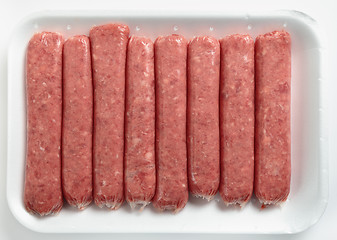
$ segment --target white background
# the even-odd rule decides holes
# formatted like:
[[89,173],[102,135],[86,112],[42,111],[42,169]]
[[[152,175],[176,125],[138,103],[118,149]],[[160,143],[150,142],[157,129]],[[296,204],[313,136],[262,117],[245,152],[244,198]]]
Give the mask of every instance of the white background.
[[[220,1],[205,0],[201,1],[166,0],[162,2],[158,0],[148,1],[144,0],[136,1],[121,0],[117,1],[110,0],[82,0],[78,1],[64,0],[31,0],[27,1],[21,0],[0,0],[0,127],[0,240],[15,239],[65,239],[116,239],[211,239],[318,239],[335,239],[337,234],[337,165],[335,159],[337,155],[337,111],[336,103],[337,73],[337,1],[329,0],[308,0],[304,1],[294,0],[280,0],[276,1],[268,0],[242,0]],[[321,220],[314,226],[302,233],[291,235],[211,235],[201,234],[195,235],[170,234],[162,235],[154,234],[150,235],[142,234],[46,234],[32,232],[18,223],[9,211],[6,200],[6,172],[7,122],[7,48],[10,41],[10,35],[16,24],[25,16],[33,12],[44,10],[57,10],[119,9],[136,9],[140,11],[144,9],[175,10],[182,11],[186,10],[225,11],[241,11],[281,10],[286,9],[302,11],[316,19],[325,34],[323,38],[327,56],[325,63],[327,81],[329,85],[330,95],[330,143],[329,166],[330,194],[328,206]]]

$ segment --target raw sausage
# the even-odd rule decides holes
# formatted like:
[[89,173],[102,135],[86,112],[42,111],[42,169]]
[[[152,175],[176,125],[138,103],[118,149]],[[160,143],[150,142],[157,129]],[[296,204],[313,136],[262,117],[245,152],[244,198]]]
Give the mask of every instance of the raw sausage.
[[188,48],[188,68],[187,121],[187,138],[188,160],[188,173],[189,191],[196,196],[211,200],[218,190],[220,174],[219,164],[220,154],[219,144],[220,140],[219,133],[219,89],[220,55],[220,45],[217,39],[205,36],[207,37],[196,37],[190,41]]
[[158,37],[155,42],[155,63],[156,85],[156,149],[157,179],[156,192],[153,201],[153,205],[159,210],[172,210],[176,212],[180,211],[186,204],[188,199],[187,164],[186,133],[186,72],[187,50],[187,42],[184,37],[177,35],[172,35],[165,37]]
[[128,26],[121,24],[108,24],[94,27],[90,31],[90,35],[92,54],[93,80],[94,86],[94,125],[93,148],[94,159],[93,160],[94,199],[96,204],[100,207],[106,206],[111,209],[118,209],[124,201],[123,164],[124,152],[124,127],[125,95],[125,73],[126,51],[129,33]]
[[68,39],[64,44],[63,59],[63,111],[62,134],[62,179],[63,193],[65,198],[69,204],[83,210],[92,200],[92,139],[93,117],[93,92],[91,68],[90,44],[88,36],[75,36]]
[[255,45],[256,83],[256,106],[255,157],[256,161],[255,170],[255,183],[254,190],[255,194],[262,204],[275,204],[286,200],[290,190],[291,170],[291,140],[290,125],[291,81],[291,39],[289,33],[282,31],[275,31],[257,37]]
[[29,211],[41,215],[41,216],[58,213],[61,209],[63,204],[61,180],[61,152],[60,148],[61,144],[62,101],[62,49],[64,41],[62,35],[52,32],[44,32],[40,33],[36,33],[31,39],[28,45],[26,60],[27,120],[27,143],[24,200],[25,208]]
[[225,204],[238,204],[242,206],[250,199],[253,190],[254,172],[254,69],[254,40],[248,35],[235,34],[226,37],[221,40],[221,74],[220,97],[220,124],[221,146],[221,173],[220,194]]
[[125,180],[125,198],[133,209],[136,205],[142,205],[142,208],[149,204],[155,192],[156,179],[155,156],[155,104],[154,59],[154,48],[153,43],[149,38],[132,36],[129,40],[127,54],[126,87],[126,105],[125,128],[125,162],[124,166]]

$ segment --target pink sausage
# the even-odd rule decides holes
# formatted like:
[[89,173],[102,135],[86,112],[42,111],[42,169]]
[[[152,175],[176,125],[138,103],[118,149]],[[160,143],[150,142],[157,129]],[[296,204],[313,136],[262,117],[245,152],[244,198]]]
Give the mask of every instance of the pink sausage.
[[155,192],[156,179],[155,156],[155,97],[154,64],[154,49],[153,42],[149,39],[142,37],[138,37],[132,36],[129,41],[128,45],[126,75],[126,99],[125,132],[125,163],[124,167],[125,187],[125,196],[131,207],[142,204],[142,208],[149,204]]
[[93,117],[93,92],[91,68],[90,44],[88,36],[76,36],[68,39],[64,44],[63,59],[63,103],[62,158],[62,181],[64,197],[70,205],[83,209],[91,203],[92,199],[92,139]]
[[238,204],[242,206],[250,199],[253,191],[254,171],[254,84],[254,40],[248,35],[242,35],[236,34],[225,37],[221,41],[221,73],[220,96],[220,124],[221,146],[221,173],[220,194],[223,200],[227,205],[232,204]]
[[188,198],[187,165],[186,134],[186,71],[187,49],[187,42],[184,37],[177,35],[172,35],[165,37],[158,37],[155,43],[155,63],[156,85],[156,147],[157,179],[156,192],[153,201],[153,206],[159,210],[172,210],[176,212],[180,211],[186,205]]
[[28,45],[26,65],[27,129],[27,141],[26,164],[24,195],[24,203],[27,211],[41,215],[41,216],[58,213],[61,209],[63,204],[61,180],[61,156],[60,158],[62,111],[62,49],[64,40],[61,34],[50,32],[44,32],[40,33],[36,33],[31,39]]
[[92,54],[93,77],[94,89],[94,112],[93,163],[94,199],[96,204],[100,207],[106,206],[111,209],[118,209],[124,201],[123,165],[124,151],[124,133],[125,89],[125,74],[126,52],[129,33],[128,26],[121,24],[108,24],[94,27],[90,31],[90,35]]
[[188,169],[189,191],[196,196],[205,198],[209,200],[217,193],[219,185],[220,171],[219,161],[220,159],[219,145],[220,140],[219,133],[219,89],[220,55],[220,44],[214,37],[196,37],[190,41],[188,48],[188,80],[187,131]]
[[289,34],[284,31],[275,31],[257,37],[255,45],[256,95],[255,152],[255,157],[256,161],[255,170],[255,181],[254,190],[255,194],[262,204],[275,204],[286,200],[290,190],[291,168],[291,137],[290,126],[291,84],[291,39]]

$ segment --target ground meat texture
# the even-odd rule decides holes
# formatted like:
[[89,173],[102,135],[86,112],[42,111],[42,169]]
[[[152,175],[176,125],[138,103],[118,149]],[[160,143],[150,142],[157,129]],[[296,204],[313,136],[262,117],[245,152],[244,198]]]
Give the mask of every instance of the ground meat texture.
[[211,200],[218,190],[220,176],[219,155],[220,155],[219,148],[220,141],[219,132],[219,89],[220,55],[220,44],[214,37],[196,37],[190,41],[188,48],[188,87],[187,125],[188,173],[189,191],[195,196],[205,198]]
[[50,32],[42,32],[34,35],[29,42],[26,59],[26,84],[27,118],[27,143],[24,200],[25,207],[28,211],[42,216],[57,213],[61,210],[63,203],[62,197],[61,176],[61,159],[60,155],[62,111],[62,49],[64,40],[61,34]]
[[289,193],[290,188],[291,170],[291,140],[290,127],[291,67],[291,42],[290,35],[284,31],[275,31],[257,37],[255,45],[256,96],[255,151],[255,157],[256,161],[254,190],[255,194],[262,204],[273,204],[285,201]]
[[186,71],[187,49],[187,42],[184,37],[177,35],[172,35],[165,37],[158,37],[155,42],[155,63],[156,85],[156,155],[157,179],[156,192],[153,201],[153,206],[159,210],[172,210],[176,213],[186,205],[188,198],[187,165],[186,132]]
[[242,206],[250,199],[253,190],[254,172],[254,69],[254,40],[248,35],[242,35],[236,34],[225,37],[221,41],[221,74],[220,97],[220,124],[221,146],[221,173],[220,194],[225,204],[238,204]]
[[65,198],[69,204],[83,210],[92,200],[92,139],[93,117],[93,92],[91,68],[90,44],[88,36],[76,36],[68,39],[64,44],[63,61],[63,112],[62,135],[62,179],[63,193]]
[[142,208],[149,204],[155,192],[156,179],[155,156],[155,98],[154,65],[154,48],[153,43],[150,39],[142,37],[136,37],[134,36],[129,39],[127,54],[126,87],[126,105],[125,128],[125,162],[124,166],[125,188],[125,197],[133,209],[136,205],[142,205]]
[[94,170],[93,174],[94,188],[94,199],[96,204],[100,207],[106,206],[111,209],[118,209],[124,201],[123,170],[124,146],[124,121],[125,99],[125,74],[126,54],[129,32],[128,26],[121,24],[105,24],[107,25],[95,26],[90,31],[90,35],[92,54],[93,80],[94,86],[94,111],[93,164]]

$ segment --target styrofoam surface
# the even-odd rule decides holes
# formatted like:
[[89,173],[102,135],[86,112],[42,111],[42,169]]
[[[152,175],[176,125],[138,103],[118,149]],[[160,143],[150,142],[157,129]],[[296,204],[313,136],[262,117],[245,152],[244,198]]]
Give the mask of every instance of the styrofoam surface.
[[[8,52],[8,152],[7,175],[7,198],[10,209],[19,222],[32,230],[42,232],[101,232],[192,233],[295,233],[305,230],[319,220],[325,209],[328,199],[328,140],[327,101],[324,78],[323,52],[320,33],[314,20],[302,13],[293,11],[257,12],[251,13],[207,12],[122,12],[100,11],[75,12],[63,11],[47,11],[34,14],[22,20],[14,32]],[[275,30],[286,29],[292,35],[292,87],[291,117],[292,141],[292,171],[291,190],[288,200],[280,207],[270,207],[261,211],[259,202],[254,198],[242,209],[235,207],[226,207],[217,194],[215,201],[208,202],[191,197],[185,209],[177,214],[159,213],[151,206],[140,212],[133,210],[125,203],[120,210],[112,211],[100,209],[93,204],[83,211],[79,211],[66,204],[59,215],[41,218],[30,214],[24,208],[23,197],[26,133],[25,98],[25,54],[28,41],[34,32],[45,30],[61,32],[67,37],[77,34],[88,34],[91,26],[111,22],[122,22],[128,24],[132,34],[149,36],[154,40],[156,36],[178,33],[190,38],[196,35],[212,35],[218,38],[234,33],[248,33],[255,37],[260,34]]]

